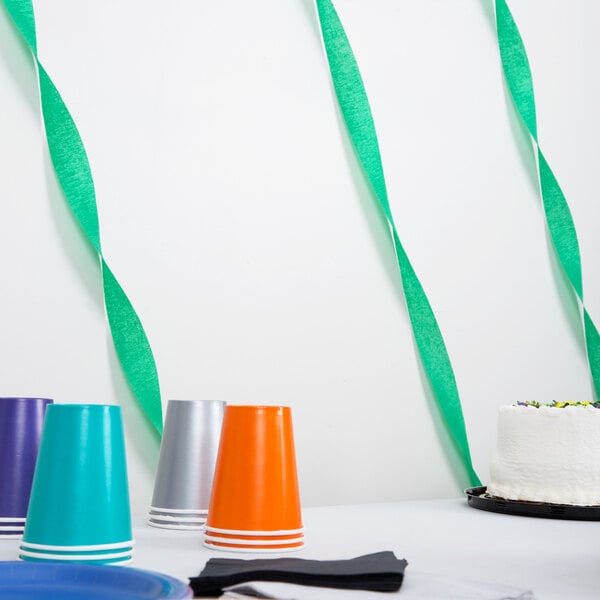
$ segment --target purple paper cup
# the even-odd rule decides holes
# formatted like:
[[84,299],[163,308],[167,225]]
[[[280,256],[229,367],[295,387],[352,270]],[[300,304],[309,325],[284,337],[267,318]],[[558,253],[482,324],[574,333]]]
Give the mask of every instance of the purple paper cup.
[[0,538],[16,538],[22,536],[26,518],[32,482],[46,409],[54,401],[46,398],[29,398],[8,397],[0,399]]

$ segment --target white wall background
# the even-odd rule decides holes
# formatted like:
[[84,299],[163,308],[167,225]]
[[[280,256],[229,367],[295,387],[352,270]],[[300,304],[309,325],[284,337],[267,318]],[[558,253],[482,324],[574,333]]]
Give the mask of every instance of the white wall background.
[[[105,255],[140,315],[155,354],[164,398],[213,398],[235,403],[290,404],[293,408],[302,497],[305,505],[451,496],[462,492],[417,360],[391,243],[359,172],[338,114],[311,0],[198,1],[35,1],[40,57],[64,97],[86,145],[95,179]],[[376,120],[392,207],[402,240],[434,308],[455,369],[476,468],[485,482],[494,438],[497,406],[521,399],[592,399],[577,310],[548,246],[532,157],[506,95],[496,44],[490,0],[336,0],[336,5],[359,61]],[[33,63],[2,8],[0,12],[0,332],[0,395],[45,395],[61,402],[118,402],[125,409],[133,510],[144,512],[150,500],[159,445],[140,420],[114,354],[104,314],[98,267],[58,189],[45,147]],[[600,323],[600,250],[597,166],[600,161],[599,4],[593,0],[512,0],[510,4],[526,44],[534,76],[541,144],[567,196],[579,234],[587,307]]]

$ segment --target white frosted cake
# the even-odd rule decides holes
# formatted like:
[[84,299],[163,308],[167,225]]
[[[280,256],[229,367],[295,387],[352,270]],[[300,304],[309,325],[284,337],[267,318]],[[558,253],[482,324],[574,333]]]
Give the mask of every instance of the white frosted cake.
[[499,412],[497,428],[497,444],[492,459],[490,471],[490,481],[486,491],[490,496],[514,500],[587,506],[600,504],[600,409],[589,403],[564,402],[551,405],[540,405],[536,403],[521,403],[517,405],[502,407]]

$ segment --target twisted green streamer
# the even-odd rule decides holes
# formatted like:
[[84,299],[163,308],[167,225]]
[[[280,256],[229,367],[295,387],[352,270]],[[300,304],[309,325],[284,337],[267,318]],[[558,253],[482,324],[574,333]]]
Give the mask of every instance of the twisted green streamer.
[[515,21],[505,0],[496,0],[495,9],[497,32],[500,55],[507,85],[517,110],[533,141],[537,155],[539,182],[546,222],[554,249],[561,265],[581,305],[583,313],[583,327],[588,361],[595,390],[596,396],[600,398],[600,335],[583,303],[582,271],[579,247],[575,226],[565,196],[538,143],[534,93],[531,73],[525,47]]
[[68,203],[85,234],[100,259],[106,312],[115,348],[126,377],[133,392],[150,422],[160,436],[162,432],[162,411],[158,376],[151,348],[139,318],[125,293],[104,259],[101,248],[98,217],[93,178],[85,149],[77,128],[66,106],[54,84],[42,65],[37,54],[35,19],[31,0],[3,0],[7,10],[32,53],[38,68],[42,110],[50,156],[59,182]]
[[410,320],[421,361],[434,393],[440,410],[460,459],[466,470],[471,485],[480,485],[480,481],[473,468],[460,400],[454,374],[441,332],[427,297],[400,241],[390,208],[375,125],[367,96],[359,69],[351,47],[336,11],[330,0],[316,0],[321,29],[334,87],[341,111],[357,155],[377,200],[384,212],[389,226],[398,262]]

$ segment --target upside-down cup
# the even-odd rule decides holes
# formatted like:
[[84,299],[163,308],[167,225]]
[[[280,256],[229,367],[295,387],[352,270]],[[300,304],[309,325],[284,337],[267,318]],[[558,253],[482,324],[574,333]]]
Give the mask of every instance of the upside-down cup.
[[0,399],[0,539],[21,538],[24,529],[32,482],[39,446],[46,408],[53,400],[44,398],[32,398],[9,397]]
[[94,563],[127,563],[132,559],[133,546],[124,439],[120,407],[111,405],[53,404],[47,409],[32,487],[26,525],[20,547],[20,558],[28,560],[72,561]]
[[168,403],[148,524],[159,528],[186,530],[200,530],[205,522],[209,504],[225,404],[221,401],[211,400],[170,400]]
[[205,532],[204,546],[215,549],[249,552],[277,552],[297,550],[304,546],[304,539],[293,435],[291,408],[284,406],[229,406],[225,411]]

